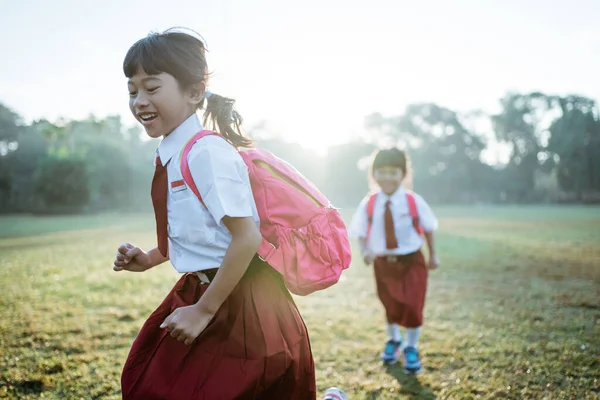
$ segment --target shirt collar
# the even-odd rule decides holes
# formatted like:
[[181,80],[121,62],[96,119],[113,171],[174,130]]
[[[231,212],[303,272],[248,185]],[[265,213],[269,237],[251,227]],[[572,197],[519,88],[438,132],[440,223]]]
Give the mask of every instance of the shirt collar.
[[388,195],[382,192],[380,192],[382,197],[384,198],[387,203],[388,199],[392,204],[398,204],[401,198],[405,197],[405,191],[403,187],[399,186],[397,190],[393,193],[390,195]]
[[197,114],[194,113],[168,135],[162,139],[157,149],[157,153],[160,158],[162,165],[166,165],[177,152],[181,151],[186,142],[194,135],[202,130],[202,124]]

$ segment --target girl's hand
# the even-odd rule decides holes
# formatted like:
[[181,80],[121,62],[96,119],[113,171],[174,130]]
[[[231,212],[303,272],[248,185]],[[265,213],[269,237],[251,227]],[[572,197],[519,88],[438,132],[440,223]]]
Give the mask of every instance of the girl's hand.
[[208,325],[214,316],[197,305],[191,305],[189,306],[181,307],[174,310],[164,321],[160,326],[160,328],[165,328],[169,331],[171,336],[186,345],[190,345],[204,330]]
[[125,270],[133,272],[142,272],[152,267],[151,257],[141,249],[129,243],[124,243],[119,246],[113,267],[113,271],[120,271]]
[[429,261],[428,266],[429,270],[434,270],[438,268],[440,263],[439,264],[439,260],[436,255],[433,255],[429,257]]

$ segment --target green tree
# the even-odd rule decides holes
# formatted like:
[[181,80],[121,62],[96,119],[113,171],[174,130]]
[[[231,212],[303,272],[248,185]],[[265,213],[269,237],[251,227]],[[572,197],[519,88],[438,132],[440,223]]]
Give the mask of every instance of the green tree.
[[85,160],[75,156],[69,156],[65,157],[54,155],[50,155],[43,160],[38,165],[34,180],[35,184],[35,192],[40,198],[44,206],[43,211],[50,212],[81,212],[88,203],[90,195]]
[[599,111],[595,101],[579,96],[567,96],[554,99],[560,106],[561,116],[552,123],[549,130],[550,136],[547,148],[551,156],[551,160],[556,164],[557,178],[560,188],[566,192],[574,193],[578,201],[582,201],[586,193],[600,192],[600,126]]
[[529,201],[534,200],[535,192],[535,179],[536,173],[541,167],[540,155],[545,149],[543,141],[553,112],[555,112],[553,98],[542,93],[535,92],[530,94],[508,93],[500,102],[502,109],[500,113],[492,116],[492,120],[497,140],[510,144],[511,148],[510,160],[506,168],[507,198],[511,201]]
[[447,108],[431,103],[410,104],[402,115],[386,118],[378,114],[373,114],[366,119],[366,127],[372,131],[379,142],[390,142],[408,150],[411,157],[414,171],[414,187],[431,201],[448,202],[477,201],[487,196],[485,187],[490,171],[481,161],[481,154],[486,145],[480,134],[468,128],[465,122],[467,117]]

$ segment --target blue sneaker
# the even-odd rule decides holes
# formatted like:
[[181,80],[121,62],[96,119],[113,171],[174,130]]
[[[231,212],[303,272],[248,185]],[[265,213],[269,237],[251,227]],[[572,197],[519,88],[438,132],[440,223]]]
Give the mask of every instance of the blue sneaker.
[[422,366],[419,358],[419,354],[418,350],[414,347],[406,347],[403,353],[404,363],[404,367],[405,373],[410,374],[417,374],[421,372]]
[[385,346],[382,356],[382,361],[387,365],[395,364],[398,360],[399,352],[401,346],[401,342],[399,341],[388,340]]
[[346,393],[342,390],[336,387],[332,387],[327,389],[322,400],[348,400]]

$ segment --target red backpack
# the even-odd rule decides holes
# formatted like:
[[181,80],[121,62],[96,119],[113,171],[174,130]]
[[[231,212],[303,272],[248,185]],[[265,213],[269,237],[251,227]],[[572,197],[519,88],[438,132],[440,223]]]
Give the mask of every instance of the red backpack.
[[[315,291],[327,288],[338,282],[342,272],[349,267],[351,260],[351,250],[346,227],[338,210],[332,207],[328,199],[309,181],[292,166],[265,150],[259,149],[245,149],[238,151],[248,168],[250,183],[260,219],[260,229],[263,239],[258,251],[258,255],[281,274],[288,289],[296,295],[307,295]],[[204,130],[195,135],[184,147],[181,159],[182,177],[204,206],[200,193],[193,180],[188,163],[188,154],[195,143],[203,137],[211,135],[222,136],[215,132]]]
[[[405,192],[409,210],[409,213],[412,219],[413,226],[419,235],[423,235],[423,229],[420,223],[419,215],[414,196],[413,192],[406,190]],[[372,225],[375,204],[377,196],[377,193],[373,193],[370,197],[367,204],[367,210],[368,224],[366,238],[369,238]]]

